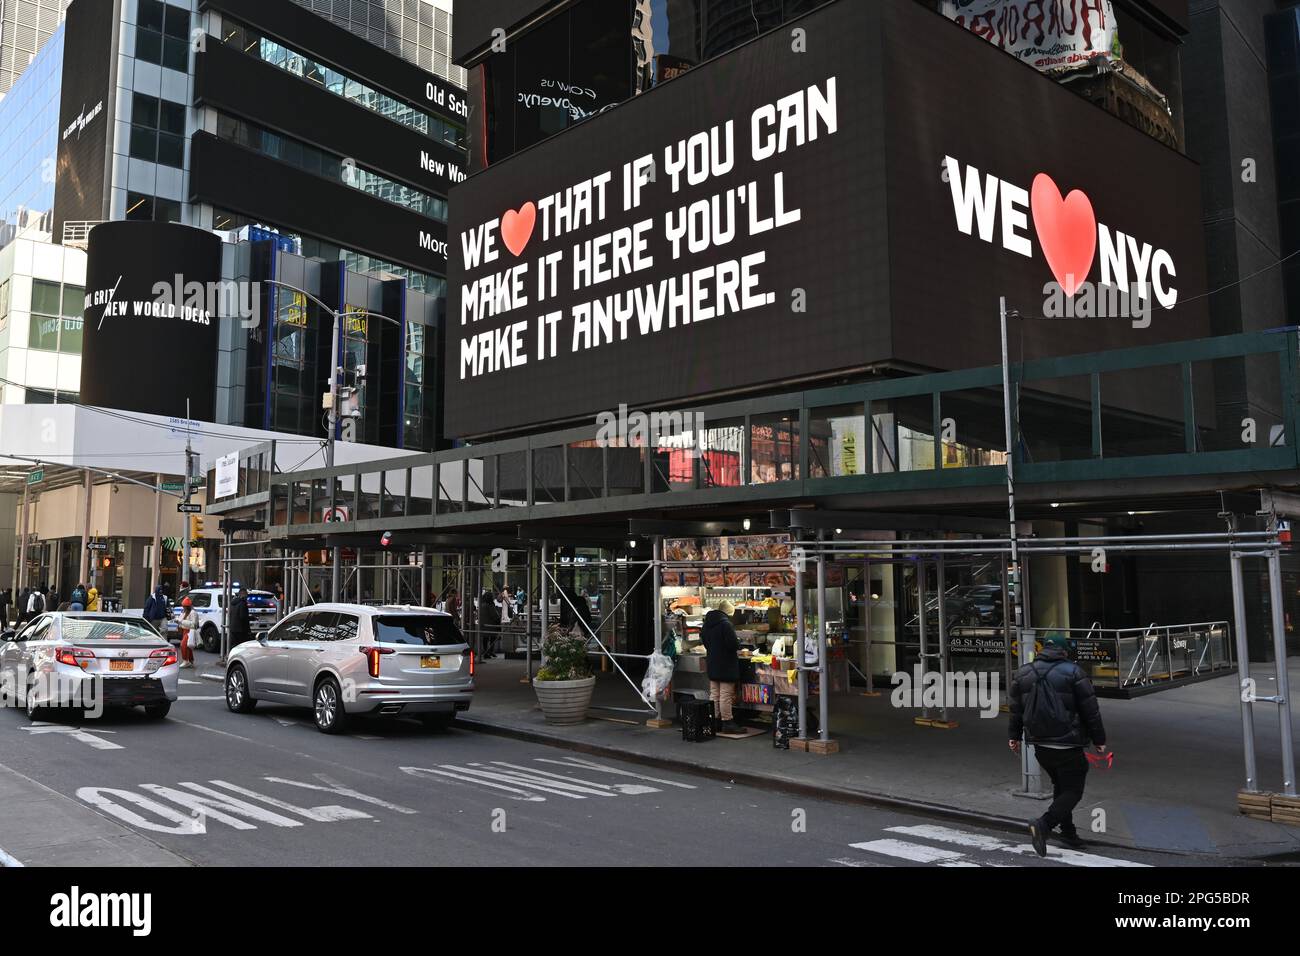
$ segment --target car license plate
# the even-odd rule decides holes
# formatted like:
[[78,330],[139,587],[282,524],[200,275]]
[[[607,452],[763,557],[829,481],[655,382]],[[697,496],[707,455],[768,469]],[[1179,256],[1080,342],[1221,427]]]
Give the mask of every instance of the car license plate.
[[109,662],[110,664],[110,671],[132,671],[134,668],[134,662],[130,660],[113,660]]
[[421,668],[440,669],[441,667],[441,658],[437,656],[423,656],[421,659]]

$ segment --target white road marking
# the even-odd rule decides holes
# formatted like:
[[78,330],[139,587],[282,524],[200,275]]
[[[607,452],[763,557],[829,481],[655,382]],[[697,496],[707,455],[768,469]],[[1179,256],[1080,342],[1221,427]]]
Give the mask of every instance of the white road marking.
[[638,774],[579,758],[573,757],[564,759],[536,758],[538,762],[596,770],[606,773],[689,790],[697,789],[697,786],[665,779]]
[[191,680],[183,678],[178,678],[178,683],[184,685],[200,685],[202,681]]
[[950,864],[964,860],[966,855],[959,852],[893,839],[878,840],[851,844],[852,848],[905,860],[912,863],[927,864],[931,863]]
[[341,784],[324,774],[319,773],[314,775],[321,784],[314,784],[270,776],[262,778],[270,782],[281,783],[302,788],[345,796],[395,812],[411,815],[419,814],[417,810],[409,808],[358,792]]
[[843,866],[861,868],[874,868],[885,867],[886,864],[855,858],[837,858],[829,860],[829,862]]
[[[141,783],[139,790],[147,791],[150,796],[128,789],[89,787],[77,789],[76,794],[79,799],[133,827],[157,832],[181,835],[206,834],[209,819],[238,830],[256,830],[261,824],[282,828],[297,828],[304,825],[296,816],[318,824],[373,819],[372,815],[360,810],[335,804],[304,807],[222,780],[211,780],[209,786],[193,782],[180,782],[175,787]],[[405,813],[417,812],[337,785],[317,774],[328,786],[271,777],[263,778],[269,781],[326,793],[343,795]],[[249,799],[240,799],[232,793]]]
[[449,771],[478,775],[490,780],[496,780],[509,784],[520,784],[534,790],[574,799],[584,799],[588,796],[613,797],[612,793],[588,787],[580,787],[509,772],[480,769],[482,765],[472,764],[467,767],[452,765],[438,765]]
[[[330,805],[304,808],[221,780],[212,780],[211,784],[256,800],[260,802],[304,817],[314,822],[336,822],[344,820],[365,819],[374,819],[371,815],[362,811],[337,805]],[[194,784],[181,784],[194,789]]]
[[0,867],[17,868],[24,868],[24,864],[16,858],[0,848]]
[[36,722],[21,728],[33,735],[60,733],[100,750],[107,750],[126,749],[122,746],[103,739],[95,734],[111,734],[116,732],[109,730],[96,730],[94,735],[77,727],[56,725],[40,722]]
[[398,768],[403,772],[412,776],[435,775],[453,779],[463,783],[484,787],[506,792],[519,799],[529,802],[546,802],[544,797],[519,788],[491,782],[475,777],[471,777],[435,768],[405,767]]
[[[889,827],[887,831],[975,849],[1004,852],[1020,855],[1036,855],[1032,844],[1011,844],[996,837],[971,833],[941,826],[928,825]],[[1116,858],[1106,857],[1069,849],[1063,849],[1052,846],[1048,849],[1048,860],[1057,860],[1068,865],[1087,867],[1118,867],[1149,868],[1148,864]]]
[[604,790],[610,790],[626,795],[637,795],[662,792],[656,788],[633,784],[618,784],[608,785],[513,764],[503,761],[492,761],[494,765],[501,766],[521,771],[526,774],[559,780],[588,787],[594,787]]

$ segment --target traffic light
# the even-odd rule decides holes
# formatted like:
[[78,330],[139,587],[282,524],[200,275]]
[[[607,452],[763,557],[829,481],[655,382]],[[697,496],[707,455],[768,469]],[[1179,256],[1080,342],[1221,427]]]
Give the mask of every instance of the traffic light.
[[108,570],[112,568],[113,558],[105,556],[100,559],[100,565],[101,569]]
[[201,543],[204,537],[203,516],[196,514],[190,516],[190,531],[189,538],[192,543]]

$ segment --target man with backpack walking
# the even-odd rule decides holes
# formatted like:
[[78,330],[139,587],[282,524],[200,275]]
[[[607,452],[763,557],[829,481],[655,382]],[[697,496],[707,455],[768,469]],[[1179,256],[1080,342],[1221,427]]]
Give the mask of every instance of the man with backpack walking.
[[1022,736],[1035,747],[1035,757],[1053,782],[1053,800],[1046,813],[1028,824],[1034,851],[1041,857],[1046,856],[1047,836],[1059,826],[1061,842],[1074,850],[1084,846],[1072,819],[1072,812],[1082,798],[1089,765],[1083,749],[1091,742],[1099,752],[1105,752],[1106,737],[1095,692],[1084,670],[1068,658],[1064,636],[1049,634],[1035,659],[1017,672],[1009,688],[1010,712],[1009,748],[1019,754]]
[[29,593],[25,610],[25,620],[29,620],[37,616],[45,611],[47,607],[46,596],[48,589],[45,584],[41,584],[38,588]]

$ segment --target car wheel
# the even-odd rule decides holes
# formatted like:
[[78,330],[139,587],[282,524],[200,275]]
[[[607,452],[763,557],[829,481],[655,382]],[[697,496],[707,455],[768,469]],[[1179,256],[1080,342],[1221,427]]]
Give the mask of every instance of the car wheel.
[[30,721],[39,721],[45,717],[45,708],[36,704],[36,675],[32,674],[27,680],[27,692],[22,695],[22,710]]
[[211,625],[207,625],[201,628],[199,644],[204,651],[210,653],[215,653],[218,648],[219,635],[217,629]]
[[342,732],[346,723],[346,714],[344,710],[342,696],[337,683],[332,677],[327,677],[317,685],[313,698],[313,706],[316,724],[321,732],[327,734],[337,734]]
[[246,673],[242,666],[236,665],[229,669],[226,678],[225,694],[227,706],[231,712],[245,714],[252,711],[256,702],[251,696]]
[[171,705],[170,701],[163,701],[150,704],[144,706],[144,711],[147,716],[152,719],[163,719],[168,715]]
[[455,725],[456,716],[456,712],[446,713],[442,713],[428,713],[420,716],[420,720],[426,729],[444,731],[451,729]]

